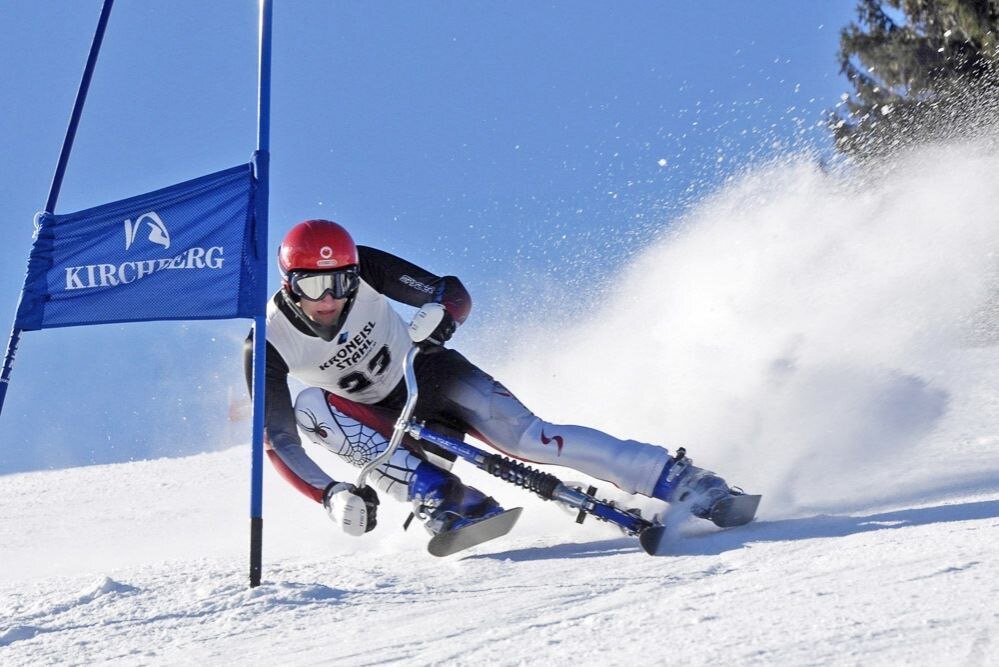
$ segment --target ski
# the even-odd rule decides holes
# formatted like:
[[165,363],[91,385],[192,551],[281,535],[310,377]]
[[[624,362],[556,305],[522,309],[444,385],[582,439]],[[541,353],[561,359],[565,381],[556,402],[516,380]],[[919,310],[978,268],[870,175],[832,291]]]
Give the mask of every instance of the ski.
[[[720,528],[729,528],[743,525],[753,520],[761,499],[761,495],[738,493],[733,494],[716,502],[713,506],[707,518]],[[638,533],[639,541],[644,551],[651,556],[661,555],[667,532],[666,526],[655,523],[649,527],[642,530]]]
[[661,547],[666,535],[666,527],[662,525],[654,525],[642,531],[639,535],[639,542],[645,552],[652,556],[659,555]]
[[519,519],[522,509],[518,507],[510,509],[496,515],[454,530],[445,531],[434,536],[427,545],[429,553],[438,557],[448,556],[471,547],[502,536],[508,533]]
[[743,494],[733,494],[716,502],[712,507],[708,518],[719,527],[726,528],[740,526],[750,522],[754,519],[761,499],[761,495]]

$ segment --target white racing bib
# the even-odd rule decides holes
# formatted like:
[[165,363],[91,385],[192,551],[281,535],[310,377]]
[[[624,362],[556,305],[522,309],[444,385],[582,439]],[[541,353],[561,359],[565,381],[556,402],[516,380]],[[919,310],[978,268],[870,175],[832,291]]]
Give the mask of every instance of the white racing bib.
[[308,385],[322,388],[334,394],[365,404],[375,403],[387,396],[402,379],[402,359],[412,345],[404,322],[386,298],[362,280],[351,309],[341,330],[331,342],[303,333],[270,301],[267,313],[267,339],[276,349],[289,367],[289,374]]

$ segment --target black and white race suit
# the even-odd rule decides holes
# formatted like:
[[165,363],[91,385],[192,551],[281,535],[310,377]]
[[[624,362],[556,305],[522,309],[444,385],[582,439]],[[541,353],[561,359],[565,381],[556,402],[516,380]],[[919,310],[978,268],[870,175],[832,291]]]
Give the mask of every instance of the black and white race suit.
[[[406,398],[401,362],[412,344],[402,317],[392,308],[388,298],[415,307],[432,302],[441,303],[458,324],[467,318],[472,303],[462,283],[454,276],[437,276],[389,253],[359,245],[361,284],[338,333],[328,342],[310,330],[284,290],[275,293],[267,312],[266,426],[268,455],[280,473],[300,491],[318,502],[332,478],[311,459],[303,447],[300,433],[357,467],[362,466],[386,449],[395,419]],[[524,461],[565,466],[614,484],[626,492],[649,495],[669,458],[666,449],[632,440],[622,440],[588,427],[548,423],[533,414],[504,386],[453,349],[433,347],[416,357],[415,368],[420,394],[415,416],[470,434],[495,449]],[[418,444],[407,440],[397,453],[370,477],[377,488],[403,501],[414,467],[429,456]],[[292,402],[287,380],[289,375],[308,385]],[[252,368],[252,331],[245,353],[248,382]]]

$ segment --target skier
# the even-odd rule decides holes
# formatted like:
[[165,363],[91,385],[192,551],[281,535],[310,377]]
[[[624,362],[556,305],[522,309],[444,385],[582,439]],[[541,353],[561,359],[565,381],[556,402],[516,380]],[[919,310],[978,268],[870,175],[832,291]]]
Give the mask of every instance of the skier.
[[[384,251],[357,245],[343,226],[329,220],[307,220],[292,227],[279,247],[278,261],[283,283],[268,305],[266,336],[266,453],[281,475],[305,495],[323,504],[331,519],[350,535],[361,535],[375,527],[378,496],[371,484],[362,488],[330,478],[305,452],[298,431],[358,468],[386,450],[394,422],[407,396],[401,361],[415,341],[422,349],[413,366],[420,390],[415,416],[459,437],[467,432],[503,453],[532,462],[565,466],[614,484],[623,490],[670,502],[683,501],[695,516],[707,518],[714,503],[733,492],[719,476],[692,465],[681,450],[676,458],[662,447],[614,437],[591,428],[545,422],[530,411],[510,391],[455,350],[443,346],[469,315],[472,300],[459,278],[438,276]],[[454,456],[408,438],[389,460],[368,477],[378,490],[398,500],[413,503],[414,511],[432,535],[461,528],[504,512],[494,499],[461,482],[449,469]],[[390,299],[419,308],[409,327],[389,303]],[[308,385],[293,402],[286,379],[289,374]],[[244,352],[248,382],[252,371],[252,330]]]

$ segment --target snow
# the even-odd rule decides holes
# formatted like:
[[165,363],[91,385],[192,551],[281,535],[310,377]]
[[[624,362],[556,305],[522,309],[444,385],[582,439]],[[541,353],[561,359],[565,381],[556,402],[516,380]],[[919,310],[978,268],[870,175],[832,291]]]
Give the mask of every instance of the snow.
[[[681,524],[664,557],[648,557],[634,540],[597,521],[576,525],[570,514],[458,462],[458,474],[508,506],[525,506],[523,519],[509,536],[442,560],[426,554],[427,535],[418,524],[401,531],[408,508],[383,501],[377,531],[358,539],[336,533],[322,511],[265,468],[263,586],[248,589],[248,446],[193,456],[0,476],[0,664],[12,665],[79,664],[552,664],[556,665],[709,664],[999,664],[999,345],[979,331],[996,331],[995,323],[980,320],[998,269],[999,226],[992,196],[999,159],[984,151],[936,148],[900,158],[889,173],[837,177],[800,160],[758,169],[728,184],[624,268],[614,289],[631,297],[600,304],[573,328],[560,325],[560,312],[483,364],[549,419],[592,424],[619,435],[686,447],[693,459],[765,498],[756,523],[723,532],[695,519]],[[350,474],[330,458],[318,458],[340,478]],[[655,500],[627,499],[646,510],[662,510]],[[624,499],[603,484],[601,495]],[[553,468],[566,481],[579,475]]]
[[[192,457],[6,477],[0,513],[19,520],[5,522],[0,651],[4,665],[79,664],[212,664],[217,662],[311,664],[341,660],[349,664],[518,664],[540,662],[555,664],[717,664],[990,664],[998,657],[999,567],[994,555],[999,529],[999,493],[969,494],[943,501],[870,511],[761,521],[726,533],[706,528],[678,540],[667,557],[647,557],[634,541],[603,525],[578,525],[540,500],[525,498],[529,515],[509,538],[476,548],[463,558],[435,559],[425,552],[423,530],[400,531],[401,516],[389,512],[375,533],[359,540],[333,534],[322,515],[267,471],[264,585],[251,591],[246,584],[246,447]],[[507,503],[520,502],[517,490],[494,489]]]

